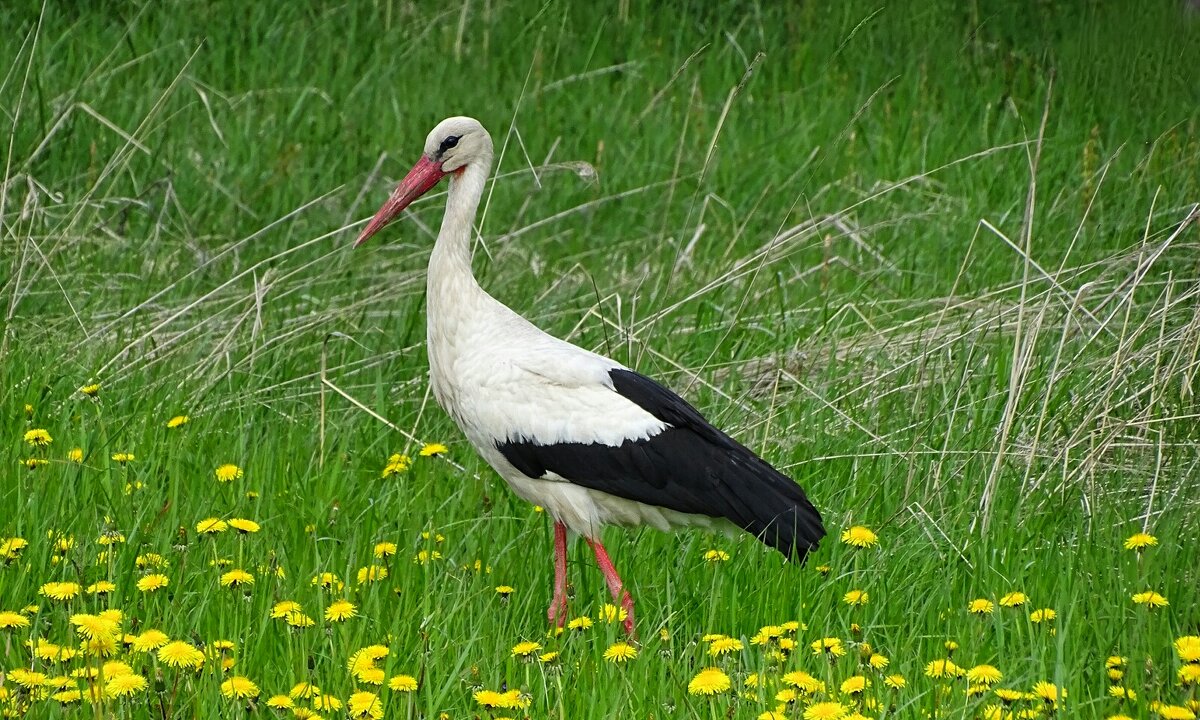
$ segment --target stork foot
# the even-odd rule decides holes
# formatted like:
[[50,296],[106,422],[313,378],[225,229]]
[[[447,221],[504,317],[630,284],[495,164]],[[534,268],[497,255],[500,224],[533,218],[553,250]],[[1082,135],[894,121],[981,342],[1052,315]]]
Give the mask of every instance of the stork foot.
[[559,597],[557,592],[547,612],[548,620],[554,627],[559,628],[565,627],[569,614],[567,601],[565,597]]
[[609,590],[613,598],[626,612],[626,617],[623,625],[626,632],[630,637],[636,638],[633,598],[624,585],[602,544],[597,540],[587,537],[587,542],[594,552],[597,562],[603,574]]
[[557,520],[554,524],[555,567],[555,578],[553,592],[553,598],[547,614],[549,622],[558,628],[564,627],[567,621],[568,611],[567,599],[566,546],[566,526]]

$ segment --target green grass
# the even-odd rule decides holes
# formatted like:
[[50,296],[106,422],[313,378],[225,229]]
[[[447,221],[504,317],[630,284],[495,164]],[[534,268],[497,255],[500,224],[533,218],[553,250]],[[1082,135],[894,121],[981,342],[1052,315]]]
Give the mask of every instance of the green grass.
[[[19,1],[0,9],[3,184],[0,188],[0,436],[4,439],[0,538],[25,538],[29,547],[0,568],[0,612],[30,606],[28,626],[5,630],[0,706],[19,717],[247,717],[266,714],[265,698],[308,680],[343,701],[362,689],[345,667],[352,652],[378,642],[391,650],[379,667],[419,678],[418,692],[379,691],[389,717],[489,717],[471,697],[480,688],[528,693],[528,717],[754,717],[774,707],[781,673],[802,668],[828,683],[828,694],[872,717],[978,717],[997,700],[924,675],[955,640],[954,663],[997,665],[1011,689],[1050,681],[1068,692],[1059,715],[1152,717],[1152,702],[1185,705],[1197,692],[1178,683],[1174,638],[1200,632],[1197,532],[1197,226],[1200,191],[1200,18],[1170,3],[972,3],[661,4],[604,11],[581,4],[123,3],[70,8]],[[548,330],[661,378],[802,484],[824,513],[832,535],[805,567],[790,566],[749,538],[611,530],[604,536],[639,605],[640,657],[619,667],[602,658],[619,627],[599,622],[585,633],[546,637],[551,571],[549,520],[515,498],[466,443],[426,390],[423,268],[442,205],[434,195],[367,249],[349,252],[354,232],[409,166],[434,122],[458,112],[480,117],[502,149],[475,267],[489,291]],[[95,660],[56,665],[30,658],[26,639],[78,645],[68,616],[119,607],[125,633],[155,628],[186,642],[234,641],[234,669],[262,688],[256,703],[224,699],[216,662],[194,675],[121,651],[149,687],[129,699],[64,707],[14,683],[15,668],[61,675]],[[571,547],[572,613],[597,617],[609,597],[584,544]],[[838,690],[856,672],[863,642],[887,656],[908,687],[893,693],[876,671],[865,702]],[[764,678],[761,693],[690,696],[687,683],[709,665],[724,667],[737,689],[750,672]],[[781,663],[748,642],[761,626],[796,620],[798,649]],[[112,594],[57,603],[37,594],[46,581],[115,582]],[[142,554],[161,553],[171,585],[150,595],[136,589]],[[260,534],[198,536],[195,524],[207,517],[256,519]],[[1138,697],[1122,706],[1109,697],[1104,657],[1128,656],[1125,683]],[[1028,606],[972,618],[969,601],[1026,592]],[[297,600],[317,624],[297,631],[269,615],[278,601]],[[879,548],[856,552],[836,539],[852,523],[876,529]],[[510,647],[526,639],[562,654],[548,665],[511,658]],[[747,648],[718,660],[707,655],[707,632],[741,637]],[[822,636],[840,637],[850,653],[833,665],[807,649]],[[339,595],[356,603],[359,617],[327,624],[323,609]],[[219,575],[238,566],[257,576],[251,590],[220,588]],[[1124,538],[1146,528],[1161,542],[1141,555],[1121,549]],[[409,471],[380,478],[391,453],[415,456]],[[1151,612],[1130,599],[1151,588],[1171,603]],[[358,585],[359,568],[384,563],[387,580]],[[345,590],[321,593],[309,579],[336,572]],[[448,444],[446,458],[415,457],[423,441]],[[235,462],[245,477],[220,485],[214,468]],[[22,440],[35,427],[54,437],[44,450]],[[1035,608],[1054,608],[1052,628],[1029,621]],[[862,608],[841,601],[851,588],[870,593]],[[371,556],[381,540],[399,545],[387,561]],[[77,389],[100,382],[94,400]]]

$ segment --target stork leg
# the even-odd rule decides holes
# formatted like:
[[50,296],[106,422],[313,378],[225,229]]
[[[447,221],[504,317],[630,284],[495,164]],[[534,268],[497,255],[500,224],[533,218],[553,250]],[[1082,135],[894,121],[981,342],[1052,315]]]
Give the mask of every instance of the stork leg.
[[552,602],[548,611],[548,620],[559,628],[563,627],[567,620],[567,600],[566,596],[567,586],[567,528],[562,522],[554,521],[555,576]]
[[609,590],[614,600],[625,609],[627,615],[624,625],[627,635],[634,636],[634,611],[632,595],[624,588],[623,582],[616,571],[602,543],[592,538],[587,538],[587,542],[594,552],[597,562],[603,574]]

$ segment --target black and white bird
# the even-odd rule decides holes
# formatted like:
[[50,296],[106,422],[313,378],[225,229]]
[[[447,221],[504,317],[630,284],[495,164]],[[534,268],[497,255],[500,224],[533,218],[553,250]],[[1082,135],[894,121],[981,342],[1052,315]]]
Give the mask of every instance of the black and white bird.
[[438,124],[426,138],[423,155],[359,235],[356,247],[371,237],[446,176],[451,177],[444,218],[429,261],[427,281],[427,345],[432,387],[437,401],[452,416],[473,446],[523,500],[542,506],[554,521],[555,579],[548,619],[561,628],[567,617],[566,541],[568,529],[586,538],[615,600],[627,610],[626,631],[634,632],[633,600],[599,540],[603,525],[650,526],[663,530],[692,526],[717,529],[740,528],[792,559],[801,560],[825,535],[821,517],[799,485],[713,425],[683,399],[660,384],[612,360],[550,336],[485,292],[475,279],[471,266],[473,222],[492,165],[493,143],[483,125],[469,117],[451,117]]

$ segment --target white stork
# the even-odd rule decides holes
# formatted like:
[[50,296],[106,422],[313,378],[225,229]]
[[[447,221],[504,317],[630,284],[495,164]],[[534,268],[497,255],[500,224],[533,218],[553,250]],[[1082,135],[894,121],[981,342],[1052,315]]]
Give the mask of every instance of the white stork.
[[663,531],[685,526],[742,529],[792,559],[802,559],[825,534],[820,514],[795,482],[708,422],[690,404],[660,384],[612,360],[550,336],[485,292],[474,277],[471,264],[473,223],[493,158],[493,141],[480,123],[469,117],[451,117],[438,124],[426,138],[423,155],[360,234],[355,245],[361,245],[448,174],[450,182],[444,218],[429,261],[427,281],[427,345],[432,387],[439,404],[451,415],[477,451],[523,500],[542,506],[554,521],[555,579],[548,619],[561,628],[567,618],[566,530],[582,535],[593,551],[612,597],[627,611],[626,631],[633,634],[633,600],[599,540],[603,525],[650,525]]

